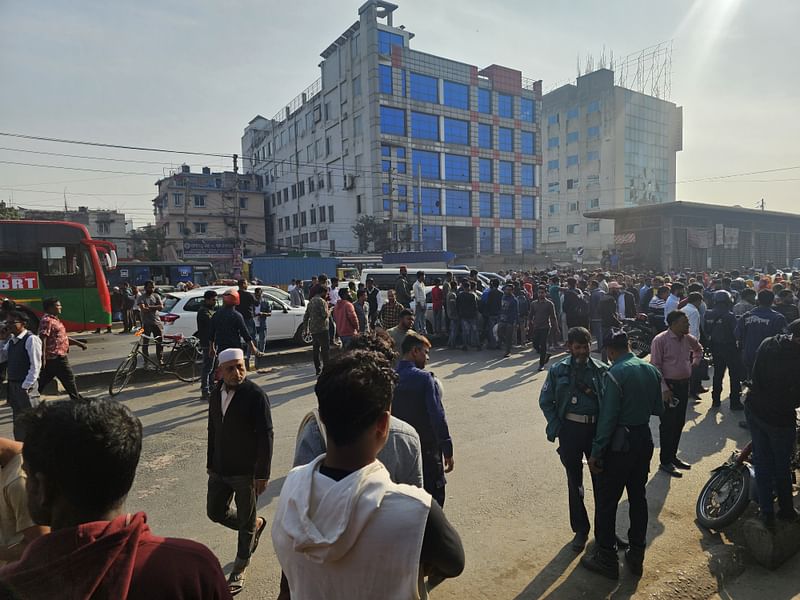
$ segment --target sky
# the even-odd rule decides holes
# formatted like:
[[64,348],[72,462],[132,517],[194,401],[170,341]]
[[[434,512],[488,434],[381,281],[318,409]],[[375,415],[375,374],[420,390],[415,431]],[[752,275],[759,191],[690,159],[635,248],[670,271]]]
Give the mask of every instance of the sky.
[[[35,1],[0,0],[0,132],[114,144],[225,154],[241,153],[242,130],[257,113],[270,118],[319,76],[320,53],[356,20],[361,0],[241,0]],[[799,103],[800,3],[795,0],[605,0],[542,1],[538,0],[396,0],[395,23],[415,33],[411,48],[483,67],[494,63],[522,70],[525,77],[542,80],[545,91],[576,78],[578,57],[625,56],[664,41],[672,43],[672,101],[684,108],[683,149],[677,156],[677,199],[754,208],[763,197],[767,210],[798,212],[796,187],[800,177],[800,120],[796,115]],[[29,140],[0,135],[0,199],[28,208],[84,207],[121,209],[139,226],[151,221],[156,180],[185,161],[194,169],[231,170],[229,159],[134,151]]]

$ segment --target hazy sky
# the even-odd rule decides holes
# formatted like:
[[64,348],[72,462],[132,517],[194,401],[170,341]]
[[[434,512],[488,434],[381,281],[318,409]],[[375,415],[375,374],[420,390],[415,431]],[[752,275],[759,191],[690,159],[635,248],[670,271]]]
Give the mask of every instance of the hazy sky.
[[[242,130],[256,113],[270,117],[319,76],[319,53],[355,21],[361,0],[297,0],[290,2],[243,0],[34,1],[0,0],[0,131],[107,143],[219,153],[239,153]],[[535,0],[400,0],[394,21],[416,34],[412,48],[483,67],[493,63],[521,69],[526,77],[543,80],[544,90],[576,78],[576,58],[613,52],[617,58],[664,41],[673,40],[672,101],[684,107],[684,150],[678,154],[678,199],[751,207],[763,196],[768,209],[797,212],[796,190],[800,175],[800,118],[799,37],[800,3],[796,0],[543,1]],[[28,208],[63,207],[65,187],[68,206],[120,208],[141,225],[151,219],[156,178],[185,160],[194,167],[231,168],[221,159],[117,150],[0,137],[0,198]],[[121,162],[25,153],[20,150],[144,161]],[[795,168],[697,183],[690,180],[788,167]],[[14,165],[10,162],[136,173],[120,174]]]

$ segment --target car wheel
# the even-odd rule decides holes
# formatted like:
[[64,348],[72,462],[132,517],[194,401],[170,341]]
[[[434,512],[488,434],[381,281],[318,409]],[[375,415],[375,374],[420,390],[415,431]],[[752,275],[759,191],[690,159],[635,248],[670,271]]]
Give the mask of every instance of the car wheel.
[[297,329],[294,338],[295,342],[300,345],[310,345],[312,342],[312,335],[304,330],[303,324],[300,324]]

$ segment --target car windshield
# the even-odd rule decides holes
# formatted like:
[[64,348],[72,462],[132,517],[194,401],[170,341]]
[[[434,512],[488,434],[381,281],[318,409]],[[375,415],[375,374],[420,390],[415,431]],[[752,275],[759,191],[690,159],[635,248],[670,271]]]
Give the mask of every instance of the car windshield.
[[288,301],[290,297],[289,293],[279,288],[268,287],[266,288],[262,288],[265,292],[267,292],[274,297],[276,297],[284,301]]
[[175,306],[180,299],[174,296],[168,295],[164,301],[164,307],[163,312],[170,312]]

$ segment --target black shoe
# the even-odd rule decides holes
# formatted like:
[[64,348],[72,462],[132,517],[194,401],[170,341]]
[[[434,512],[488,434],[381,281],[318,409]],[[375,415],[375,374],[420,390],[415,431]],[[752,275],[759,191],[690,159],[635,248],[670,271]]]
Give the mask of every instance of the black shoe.
[[586,553],[581,557],[580,564],[585,568],[613,580],[619,580],[619,564],[616,552],[609,550],[598,548],[592,554]]
[[576,552],[582,552],[584,549],[588,540],[588,532],[579,532],[574,535],[573,539],[570,544],[571,549]]
[[511,356],[510,352],[506,352],[503,357],[503,358],[507,358]]
[[673,466],[679,469],[685,470],[689,470],[691,469],[691,465],[682,461],[679,459],[675,458],[672,462]]
[[643,576],[644,548],[630,547],[625,552],[624,556],[626,564],[632,573],[638,577]]
[[660,464],[659,467],[660,470],[676,478],[681,478],[683,475],[676,468],[673,464]]
[[712,408],[719,408],[721,407],[721,403],[720,399],[716,398],[712,399]]
[[551,354],[547,354],[545,355],[544,364],[547,364],[550,360],[552,356]]
[[731,400],[730,405],[730,410],[733,411],[740,411],[744,410],[744,406],[739,400],[735,401]]
[[546,367],[544,365],[540,365],[538,369],[539,373],[540,372],[544,371]]

